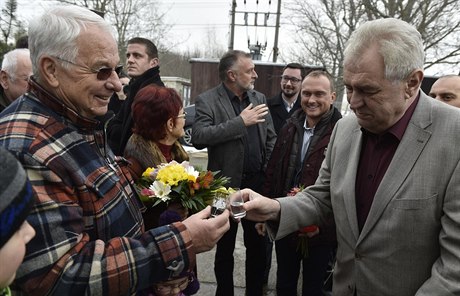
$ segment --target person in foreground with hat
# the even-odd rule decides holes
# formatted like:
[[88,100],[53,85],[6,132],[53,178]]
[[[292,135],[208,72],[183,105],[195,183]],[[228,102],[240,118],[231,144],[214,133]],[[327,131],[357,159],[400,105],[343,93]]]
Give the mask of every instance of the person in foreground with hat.
[[16,272],[24,257],[26,244],[35,236],[35,231],[26,220],[26,218],[30,211],[33,203],[33,196],[32,189],[25,172],[20,163],[7,151],[0,147],[0,175],[2,176],[0,180],[0,263],[0,296],[12,295],[8,287],[15,278]]

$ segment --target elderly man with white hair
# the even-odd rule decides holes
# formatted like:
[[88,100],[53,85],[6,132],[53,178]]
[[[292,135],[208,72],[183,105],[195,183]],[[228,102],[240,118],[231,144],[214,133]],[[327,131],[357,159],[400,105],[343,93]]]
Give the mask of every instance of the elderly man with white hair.
[[20,49],[15,49],[5,54],[3,58],[2,67],[0,73],[0,83],[1,87],[0,92],[0,111],[6,108],[9,104],[27,91],[28,79],[32,74],[32,67],[29,49],[22,48]]
[[113,154],[106,141],[104,124],[97,119],[107,112],[109,100],[113,93],[121,90],[119,58],[117,44],[110,24],[90,10],[74,6],[62,6],[48,11],[31,22],[29,29],[29,42],[34,75],[29,80],[29,91],[0,114],[0,144],[15,155],[24,167],[31,182],[35,204],[27,220],[36,230],[37,235],[27,246],[27,252],[12,288],[14,294],[47,295],[133,295],[139,292],[153,293],[153,285],[195,267],[196,254],[212,249],[218,240],[229,228],[229,210],[218,217],[210,219],[210,207],[181,221],[146,231],[141,213],[144,209],[135,191],[133,180],[127,169],[127,162]]

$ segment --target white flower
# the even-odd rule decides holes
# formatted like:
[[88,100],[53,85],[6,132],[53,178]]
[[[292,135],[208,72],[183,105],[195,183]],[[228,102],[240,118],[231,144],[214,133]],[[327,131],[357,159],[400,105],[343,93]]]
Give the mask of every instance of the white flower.
[[188,176],[189,174],[189,180],[195,182],[197,178],[199,175],[199,171],[197,171],[188,161],[184,161],[180,164],[184,167],[187,174]]
[[168,196],[171,191],[171,186],[163,183],[159,181],[155,181],[149,188],[150,189],[153,191],[156,197],[161,199],[164,202],[169,201],[171,198]]
[[186,166],[186,171],[189,176],[193,176],[195,179],[195,181],[198,176],[199,176],[199,172],[192,166],[188,166],[187,168]]

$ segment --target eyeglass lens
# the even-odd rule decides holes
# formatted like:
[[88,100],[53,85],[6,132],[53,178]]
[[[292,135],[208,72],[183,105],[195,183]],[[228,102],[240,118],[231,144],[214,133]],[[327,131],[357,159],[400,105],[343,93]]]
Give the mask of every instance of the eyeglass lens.
[[295,84],[301,81],[302,80],[295,77],[287,76],[282,75],[284,76],[281,76],[282,80],[286,82],[289,81],[293,84]]
[[97,70],[97,79],[100,80],[107,80],[111,75],[113,70],[114,71],[115,71],[118,76],[121,72],[123,68],[123,66],[121,65],[119,65],[115,67],[115,69],[107,67],[104,67]]

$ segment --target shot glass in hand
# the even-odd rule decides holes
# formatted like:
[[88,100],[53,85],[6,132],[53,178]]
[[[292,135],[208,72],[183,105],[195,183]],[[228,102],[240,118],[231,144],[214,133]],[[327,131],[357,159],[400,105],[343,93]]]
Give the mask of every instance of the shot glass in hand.
[[244,202],[243,198],[242,193],[240,190],[236,190],[235,192],[230,194],[229,197],[229,202],[232,216],[236,219],[240,219],[246,216],[246,212],[243,207]]
[[223,213],[227,206],[228,201],[228,197],[226,194],[222,193],[216,193],[216,194],[214,197],[212,206],[211,211],[211,216],[214,217],[215,217]]

